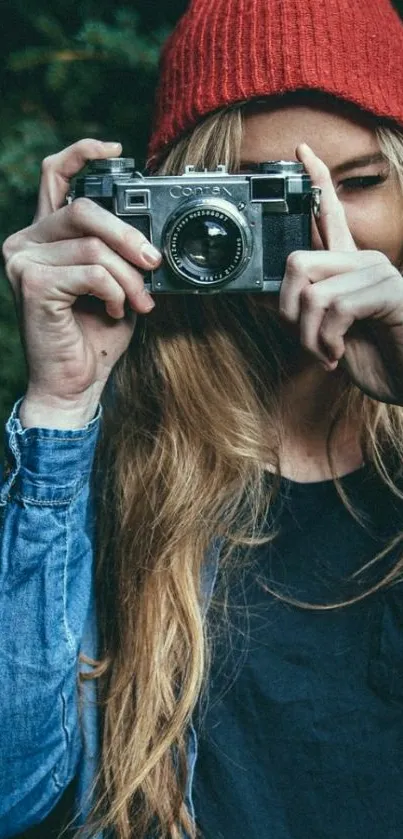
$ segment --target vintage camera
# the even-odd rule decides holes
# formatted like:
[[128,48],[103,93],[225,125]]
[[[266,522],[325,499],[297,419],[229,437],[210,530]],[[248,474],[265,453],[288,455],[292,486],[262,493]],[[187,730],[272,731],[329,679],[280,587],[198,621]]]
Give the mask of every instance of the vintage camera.
[[278,292],[284,273],[286,260],[291,251],[311,249],[311,211],[318,212],[321,190],[313,186],[301,163],[283,161],[271,161],[259,164],[246,174],[230,174],[222,164],[214,171],[196,171],[193,166],[187,166],[181,176],[144,176],[135,170],[134,160],[128,157],[91,161],[85,174],[77,177],[69,197],[70,201],[82,196],[88,197],[142,232],[165,255],[161,267],[145,275],[145,287],[153,293],[189,293]]

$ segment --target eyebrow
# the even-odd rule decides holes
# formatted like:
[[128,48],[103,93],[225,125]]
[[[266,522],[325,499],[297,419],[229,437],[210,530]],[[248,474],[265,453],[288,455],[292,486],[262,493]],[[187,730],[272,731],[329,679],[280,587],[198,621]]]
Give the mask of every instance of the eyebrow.
[[370,165],[383,162],[384,163],[388,162],[382,152],[377,153],[354,158],[344,162],[333,168],[332,172],[337,175],[341,174],[352,169],[366,167]]
[[[353,158],[342,163],[332,169],[332,174],[337,175],[344,173],[355,168],[361,168],[380,163],[386,163],[387,159],[382,152],[376,153]],[[254,169],[257,165],[256,161],[252,161],[244,160],[246,161],[241,161],[240,168],[244,169],[249,168]]]

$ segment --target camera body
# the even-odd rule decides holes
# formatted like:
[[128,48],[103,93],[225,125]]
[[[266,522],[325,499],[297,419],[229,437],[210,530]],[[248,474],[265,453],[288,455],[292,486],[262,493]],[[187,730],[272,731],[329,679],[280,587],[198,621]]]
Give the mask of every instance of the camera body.
[[152,293],[171,293],[192,294],[278,292],[283,278],[288,255],[295,250],[309,250],[311,246],[311,212],[318,204],[320,191],[311,185],[311,181],[301,164],[287,161],[271,161],[259,164],[246,174],[230,174],[222,164],[214,171],[196,171],[193,166],[186,166],[184,174],[177,176],[144,176],[135,170],[134,160],[128,157],[91,161],[86,173],[77,177],[68,197],[70,201],[83,196],[90,198],[144,234],[164,255],[161,266],[145,275],[145,287]]

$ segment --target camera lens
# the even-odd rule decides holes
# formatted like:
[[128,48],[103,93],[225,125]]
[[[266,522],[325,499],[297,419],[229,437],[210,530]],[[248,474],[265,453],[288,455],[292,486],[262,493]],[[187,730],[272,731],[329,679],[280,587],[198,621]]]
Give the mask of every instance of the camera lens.
[[214,271],[224,269],[232,263],[237,254],[237,231],[232,230],[230,225],[206,218],[189,222],[178,236],[177,247],[183,258],[202,268]]
[[218,285],[235,277],[240,271],[249,255],[250,238],[243,218],[231,204],[225,207],[226,202],[222,201],[215,204],[205,202],[201,199],[184,209],[168,221],[165,238],[165,252],[170,265],[174,272],[195,285]]

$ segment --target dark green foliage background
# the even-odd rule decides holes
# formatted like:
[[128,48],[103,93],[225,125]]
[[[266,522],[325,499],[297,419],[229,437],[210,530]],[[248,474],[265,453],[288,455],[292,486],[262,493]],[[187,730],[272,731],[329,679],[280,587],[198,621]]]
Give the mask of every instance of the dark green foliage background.
[[[123,143],[123,154],[135,157],[140,169],[144,166],[156,84],[158,60],[161,45],[186,7],[188,0],[150,0],[118,1],[116,5],[107,0],[24,0],[0,0],[1,19],[0,84],[0,238],[2,242],[10,233],[30,225],[35,209],[41,161],[44,157],[84,137],[117,140]],[[13,298],[3,269],[0,278],[0,430],[16,398],[23,394],[26,386],[26,368],[18,330]]]
[[[1,26],[0,77],[0,240],[4,240],[8,234],[29,225],[34,213],[41,160],[46,156],[83,137],[117,140],[123,143],[123,154],[134,156],[140,169],[144,166],[156,81],[160,46],[187,5],[187,0],[117,0],[117,6],[109,0],[8,0],[0,0]],[[17,326],[13,300],[4,272],[0,268],[0,430],[15,399],[24,393],[26,382],[26,370]],[[394,0],[396,8],[402,14],[403,0]]]

